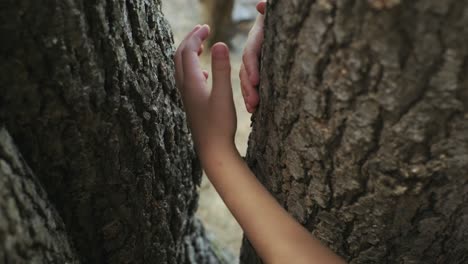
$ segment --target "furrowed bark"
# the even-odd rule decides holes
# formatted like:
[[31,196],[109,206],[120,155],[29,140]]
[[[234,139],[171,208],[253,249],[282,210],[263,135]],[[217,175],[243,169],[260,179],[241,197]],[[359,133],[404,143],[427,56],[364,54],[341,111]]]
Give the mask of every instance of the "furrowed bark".
[[2,263],[79,263],[78,259],[67,236],[63,222],[53,206],[49,201],[45,192],[33,173],[25,162],[5,128],[0,127],[0,252],[0,259]]
[[[441,1],[431,0],[409,1],[295,1],[278,0],[270,2],[266,23],[266,38],[263,52],[260,94],[261,102],[254,119],[247,160],[257,176],[294,217],[327,245],[351,263],[464,263],[468,261],[466,242],[468,235],[468,66],[467,36],[468,4],[463,1]],[[242,252],[242,263],[260,263],[249,244],[245,243]]]
[[214,263],[211,251],[205,251],[199,243],[208,243],[206,238],[195,236],[194,215],[198,200],[197,187],[200,183],[201,174],[174,81],[173,46],[172,34],[160,10],[161,1],[100,0],[96,1],[74,0],[50,0],[46,1],[6,0],[0,4],[0,31],[2,38],[0,45],[0,118],[17,142],[21,151],[40,180],[63,219],[83,263],[190,263],[184,254],[192,249],[203,259],[211,260],[202,263]]

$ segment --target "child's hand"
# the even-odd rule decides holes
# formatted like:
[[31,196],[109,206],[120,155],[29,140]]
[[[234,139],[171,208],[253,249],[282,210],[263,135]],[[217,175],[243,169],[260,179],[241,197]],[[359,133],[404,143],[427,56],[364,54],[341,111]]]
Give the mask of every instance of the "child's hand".
[[259,59],[264,38],[264,17],[266,5],[266,1],[262,1],[257,4],[257,9],[260,14],[258,16],[254,25],[249,33],[245,48],[243,52],[243,63],[242,63],[239,76],[240,76],[242,92],[247,111],[252,114],[258,105],[259,101],[259,96],[256,88],[259,84],[260,80],[259,67]]
[[208,73],[201,70],[199,56],[203,50],[202,42],[207,39],[209,32],[209,26],[196,26],[193,31],[187,35],[180,45],[175,56],[177,86],[182,96],[184,107],[188,117],[188,121],[197,150],[202,159],[207,155],[211,155],[216,154],[220,150],[235,149],[234,140],[237,125],[235,108],[233,100],[231,81],[231,70],[228,47],[223,43],[217,43],[212,48],[212,73],[213,79],[211,91],[207,85]]

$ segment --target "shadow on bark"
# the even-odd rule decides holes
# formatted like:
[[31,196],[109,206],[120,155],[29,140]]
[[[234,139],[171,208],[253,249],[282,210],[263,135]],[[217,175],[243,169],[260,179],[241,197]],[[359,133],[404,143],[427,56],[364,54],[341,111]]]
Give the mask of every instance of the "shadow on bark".
[[[76,247],[78,258],[84,263],[190,263],[194,259],[203,263],[222,263],[210,244],[201,225],[194,217],[198,199],[197,189],[201,180],[201,174],[174,79],[173,48],[172,34],[160,10],[160,1],[123,1],[109,0],[89,1],[81,0],[36,2],[23,0],[18,1],[6,0],[0,9],[0,32],[2,39],[0,46],[0,119],[12,136],[65,223],[66,231]],[[16,234],[18,241],[25,241],[29,234]],[[64,250],[61,255],[73,259],[72,254]],[[48,262],[47,255],[42,258],[38,255],[38,262]],[[59,239],[66,242],[65,229]]]

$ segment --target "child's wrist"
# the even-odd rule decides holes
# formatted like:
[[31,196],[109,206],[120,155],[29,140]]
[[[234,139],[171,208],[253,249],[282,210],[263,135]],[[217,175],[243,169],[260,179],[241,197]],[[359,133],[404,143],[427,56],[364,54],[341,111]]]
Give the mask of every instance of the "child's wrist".
[[237,169],[240,162],[243,162],[242,158],[238,151],[233,144],[231,145],[235,147],[226,146],[221,148],[215,148],[210,151],[205,153],[200,157],[203,168],[207,176],[211,182],[216,181],[219,177],[223,178],[227,175],[231,175],[233,171]]
[[225,143],[211,144],[208,146],[203,147],[198,149],[198,154],[200,159],[203,164],[203,166],[208,166],[212,163],[210,162],[213,161],[223,159],[234,156],[240,156],[240,155],[236,147],[234,142],[227,142]]

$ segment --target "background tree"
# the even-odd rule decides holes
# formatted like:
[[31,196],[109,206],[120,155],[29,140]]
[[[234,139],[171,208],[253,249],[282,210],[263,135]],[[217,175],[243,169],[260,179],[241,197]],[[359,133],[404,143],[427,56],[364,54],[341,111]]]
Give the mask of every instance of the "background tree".
[[211,46],[217,42],[222,42],[229,43],[233,33],[233,25],[232,14],[234,6],[234,0],[200,0],[202,7],[202,17],[206,20],[205,23],[211,26],[211,35],[207,43]]
[[[37,219],[45,226],[41,233],[30,227],[26,233],[7,234],[0,232],[1,248],[8,248],[9,239],[14,238],[22,254],[33,255],[37,263],[62,263],[65,257],[74,260],[72,250],[66,242],[65,230],[54,230],[62,222],[49,204],[54,204],[65,224],[66,230],[77,251],[78,257],[83,263],[217,263],[221,261],[206,237],[202,226],[193,216],[197,206],[197,187],[200,183],[201,171],[196,160],[181,104],[174,82],[173,47],[171,32],[161,13],[159,0],[147,1],[87,0],[49,1],[5,0],[0,5],[0,32],[2,39],[0,46],[0,120],[16,141],[20,150],[48,194],[2,186],[2,193],[7,199],[0,200],[0,223],[8,221],[7,217],[20,211],[20,222],[10,222],[11,228],[21,230],[22,226],[34,226]],[[52,253],[42,258],[26,244],[31,236],[35,246],[48,245]],[[16,202],[17,209],[7,206],[17,191],[32,196]],[[22,161],[18,166],[7,160],[1,164],[20,168],[18,175],[32,175]],[[16,252],[8,250],[3,252],[2,259],[14,261]],[[10,175],[2,170],[1,181],[11,184]],[[23,188],[40,188],[40,184],[34,180]],[[39,208],[30,209],[32,202],[39,204]],[[66,244],[59,248],[54,248],[62,242]]]
[[[466,41],[468,34],[468,2],[452,0],[444,1],[430,0],[408,1],[379,0],[359,1],[346,0],[340,1],[270,0],[266,23],[266,36],[262,61],[263,65],[260,92],[261,103],[255,114],[247,159],[254,172],[290,213],[316,236],[351,263],[464,263],[468,261],[468,250],[465,242],[468,236],[468,48]],[[242,263],[260,263],[246,240],[242,250]]]

